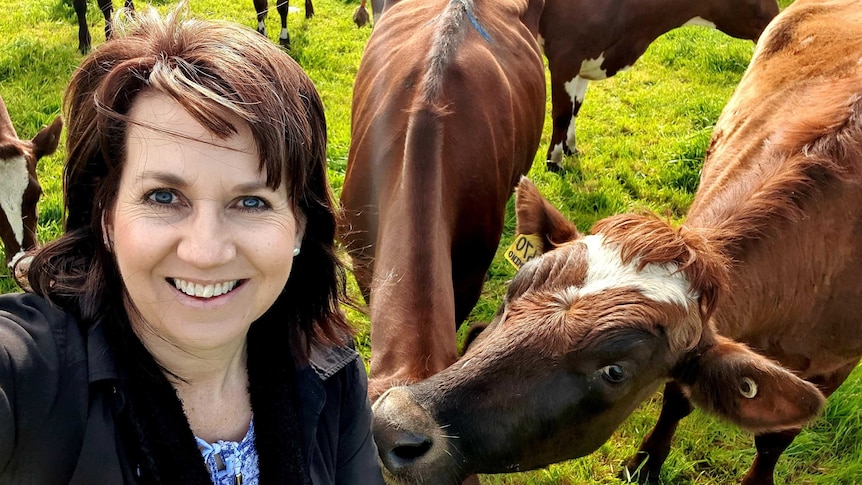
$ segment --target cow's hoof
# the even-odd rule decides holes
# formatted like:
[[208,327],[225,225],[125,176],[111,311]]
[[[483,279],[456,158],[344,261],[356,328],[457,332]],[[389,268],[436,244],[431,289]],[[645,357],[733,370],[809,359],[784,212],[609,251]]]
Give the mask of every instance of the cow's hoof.
[[643,485],[653,485],[659,483],[659,470],[654,470],[650,467],[648,462],[639,455],[634,457],[627,462],[622,464],[620,473],[618,475],[619,479],[626,483],[635,483]]
[[562,173],[563,171],[562,163],[558,161],[547,160],[546,163],[546,167],[549,172],[558,173]]

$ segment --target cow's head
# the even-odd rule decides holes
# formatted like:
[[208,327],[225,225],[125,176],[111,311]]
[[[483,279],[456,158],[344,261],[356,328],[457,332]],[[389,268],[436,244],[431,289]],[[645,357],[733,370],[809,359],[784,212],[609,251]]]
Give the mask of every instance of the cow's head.
[[39,159],[54,152],[57,148],[62,128],[61,118],[57,117],[51,125],[43,129],[31,140],[23,140],[19,139],[1,97],[0,100],[0,241],[3,242],[7,265],[12,265],[14,259],[24,252],[36,246],[37,204],[42,192],[37,176],[37,163]]
[[433,377],[410,386],[391,389],[375,403],[374,432],[382,461],[392,477],[405,483],[457,483],[471,473],[500,473],[531,469],[588,454],[597,449],[640,403],[670,378],[682,383],[696,405],[750,430],[763,431],[794,427],[817,414],[824,400],[818,389],[743,345],[718,336],[708,322],[720,292],[726,285],[726,262],[697,231],[674,227],[653,216],[616,216],[597,223],[591,236],[583,236],[523,178],[517,190],[518,233],[539,235],[546,253],[524,265],[514,278],[493,322],[482,332],[459,361]]
[[703,15],[705,19],[715,24],[715,28],[733,37],[757,41],[768,24],[779,12],[779,6],[776,0],[707,0],[702,2],[708,11]]

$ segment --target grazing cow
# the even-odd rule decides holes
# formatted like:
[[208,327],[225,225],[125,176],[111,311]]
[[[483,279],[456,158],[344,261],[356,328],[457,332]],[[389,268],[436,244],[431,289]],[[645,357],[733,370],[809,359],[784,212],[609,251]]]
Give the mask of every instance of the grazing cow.
[[[86,18],[87,0],[73,0],[73,6],[77,17],[79,28],[79,51],[85,55],[91,49],[91,39]],[[279,44],[288,50],[291,46],[286,22],[288,11],[288,0],[276,0],[276,8],[280,16],[281,28],[279,39]],[[105,18],[105,39],[111,39],[113,32],[112,15],[113,7],[112,0],[98,0],[98,5]],[[257,31],[266,37],[267,34],[265,23],[268,13],[268,0],[253,0],[258,23]],[[305,18],[311,18],[314,14],[312,0],[305,0]],[[134,11],[133,0],[124,0],[125,8]],[[378,0],[374,0],[372,5],[376,5]]]
[[41,130],[33,139],[28,141],[19,139],[2,98],[0,98],[0,239],[3,243],[7,266],[11,268],[24,252],[36,246],[37,206],[42,190],[37,178],[36,165],[41,157],[52,154],[58,146],[62,124],[61,118],[57,117],[51,125]]
[[599,447],[634,408],[666,380],[662,415],[627,467],[642,482],[657,479],[678,422],[696,405],[753,432],[757,454],[743,484],[772,484],[775,461],[858,363],[862,352],[862,14],[858,0],[795,0],[764,32],[742,81],[717,122],[698,191],[684,224],[677,228],[656,217],[644,215],[613,216],[596,223],[590,236],[583,236],[526,181],[518,187],[517,202],[518,233],[538,235],[545,254],[525,264],[513,279],[498,315],[456,364],[423,382],[389,390],[375,404],[375,435],[384,463],[393,463],[417,477],[524,470],[587,454]]
[[456,330],[477,301],[502,232],[506,203],[521,175],[529,171],[541,137],[545,99],[544,70],[536,37],[543,0],[402,0],[388,7],[367,43],[355,81],[352,108],[351,144],[341,199],[346,216],[339,234],[353,261],[354,274],[369,307],[371,326],[371,360],[369,395],[372,400],[389,386],[421,380],[452,364],[457,359]]
[[654,40],[670,30],[685,25],[702,25],[718,29],[733,37],[756,40],[768,23],[780,10],[776,0],[546,0],[540,24],[540,41],[548,61],[551,81],[552,119],[552,132],[546,161],[548,169],[558,172],[562,167],[562,154],[571,155],[577,153],[575,129],[576,118],[583,103],[588,82],[605,79],[632,66]]

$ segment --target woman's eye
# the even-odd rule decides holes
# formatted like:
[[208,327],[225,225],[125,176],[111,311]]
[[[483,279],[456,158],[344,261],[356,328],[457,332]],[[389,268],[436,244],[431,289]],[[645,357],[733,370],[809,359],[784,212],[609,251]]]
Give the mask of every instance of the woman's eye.
[[148,199],[158,204],[165,204],[165,205],[174,203],[176,198],[175,194],[169,191],[165,190],[157,190],[150,192]]
[[245,210],[258,210],[266,208],[268,205],[263,199],[256,197],[243,197],[240,201],[240,207]]
[[606,366],[601,369],[602,375],[605,380],[611,383],[618,383],[625,379],[626,376],[625,371],[622,366],[615,364]]

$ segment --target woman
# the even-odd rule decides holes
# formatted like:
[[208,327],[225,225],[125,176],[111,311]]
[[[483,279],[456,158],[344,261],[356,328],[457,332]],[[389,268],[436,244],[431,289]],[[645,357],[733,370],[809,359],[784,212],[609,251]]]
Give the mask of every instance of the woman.
[[83,59],[64,96],[68,159],[64,177],[67,217],[65,234],[36,253],[26,276],[33,293],[0,296],[0,483],[33,484],[87,483],[267,484],[382,483],[371,432],[364,365],[350,346],[351,331],[338,305],[345,288],[344,271],[334,251],[335,216],[325,168],[326,133],[323,106],[310,80],[289,56],[251,29],[184,18],[180,8],[162,19],[154,11],[140,12],[124,33]]

